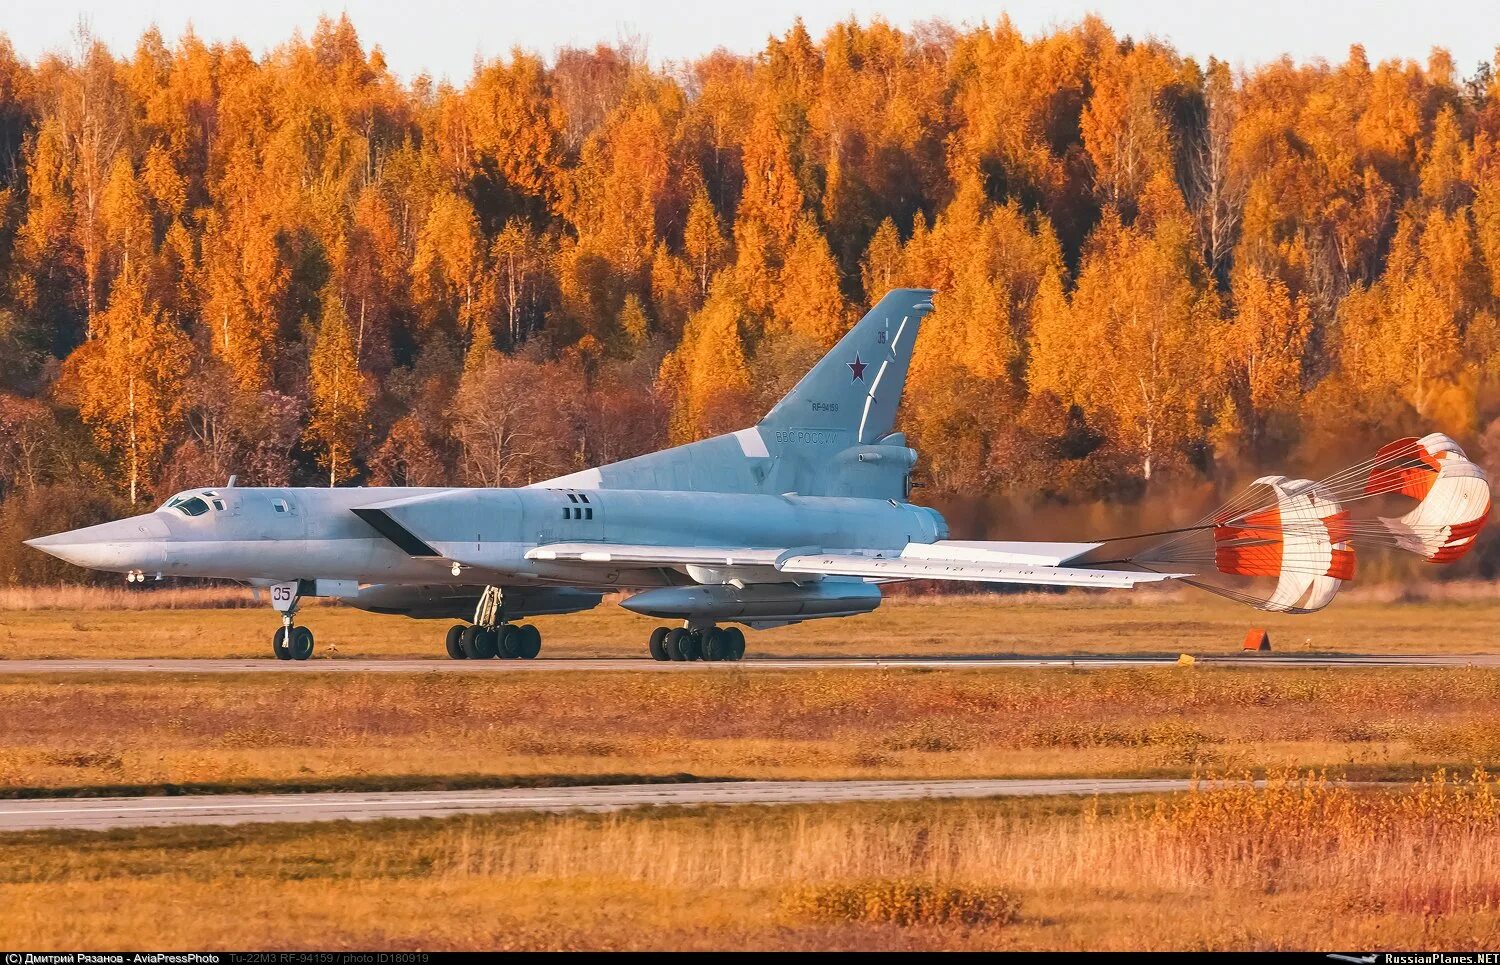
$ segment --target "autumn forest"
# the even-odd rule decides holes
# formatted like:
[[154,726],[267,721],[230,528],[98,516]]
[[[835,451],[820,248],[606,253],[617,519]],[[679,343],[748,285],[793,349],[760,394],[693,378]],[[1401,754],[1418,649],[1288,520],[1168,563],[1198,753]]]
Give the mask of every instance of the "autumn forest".
[[15,547],[19,538],[143,510],[179,489],[237,478],[245,485],[517,485],[750,424],[890,286],[939,290],[917,349],[901,425],[921,455],[919,500],[949,507],[1134,505],[1241,481],[1260,471],[1332,470],[1398,435],[1441,429],[1500,470],[1500,83],[1491,64],[1457,65],[1440,49],[1421,61],[1371,63],[1357,46],[1339,63],[1279,61],[1241,71],[1180,56],[1166,43],[1118,35],[1096,18],[1037,37],[1012,28],[846,22],[815,38],[797,22],[751,57],[719,51],[688,63],[654,64],[636,41],[479,62],[463,86],[396,77],[345,18],[258,57],[241,45],[145,32],[133,51],[112,51],[80,29],[71,48],[28,62],[0,40],[0,583],[81,577],[80,572]]

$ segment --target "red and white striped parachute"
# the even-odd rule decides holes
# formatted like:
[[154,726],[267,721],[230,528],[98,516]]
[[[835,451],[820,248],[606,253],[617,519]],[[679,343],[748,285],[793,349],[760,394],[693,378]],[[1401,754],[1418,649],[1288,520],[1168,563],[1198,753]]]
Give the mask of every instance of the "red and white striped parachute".
[[[1168,532],[1127,537],[1132,541],[1165,536],[1139,553],[1109,561],[1154,570],[1167,568],[1195,573],[1184,582],[1271,612],[1305,613],[1324,608],[1355,573],[1357,547],[1407,550],[1434,563],[1452,563],[1470,550],[1489,516],[1491,499],[1487,476],[1450,437],[1435,432],[1425,437],[1401,439],[1379,449],[1374,458],[1315,482],[1278,476],[1263,476],[1223,506],[1195,524]],[[1402,515],[1379,515],[1377,506],[1388,497],[1417,502]]]
[[1290,480],[1282,476],[1266,476],[1255,481],[1250,489],[1265,487],[1275,495],[1275,503],[1268,508],[1216,519],[1213,531],[1216,570],[1224,574],[1244,576],[1273,576],[1278,579],[1269,597],[1260,602],[1264,609],[1288,612],[1310,612],[1321,608],[1333,599],[1344,580],[1353,579],[1356,555],[1347,538],[1348,513],[1323,486],[1308,480]]
[[1490,515],[1491,495],[1486,475],[1446,434],[1434,433],[1419,439],[1405,438],[1382,448],[1377,456],[1380,466],[1371,470],[1365,491],[1368,496],[1396,493],[1418,500],[1416,506],[1400,517],[1379,517],[1379,521],[1398,547],[1438,563],[1452,562],[1467,553]]

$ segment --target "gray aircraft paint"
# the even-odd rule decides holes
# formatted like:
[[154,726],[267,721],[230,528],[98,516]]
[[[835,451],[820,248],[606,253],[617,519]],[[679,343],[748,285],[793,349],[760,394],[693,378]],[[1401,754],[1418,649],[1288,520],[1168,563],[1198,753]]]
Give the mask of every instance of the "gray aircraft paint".
[[931,304],[932,290],[900,289],[889,292],[837,343],[755,427],[538,483],[550,487],[835,496],[905,499],[905,477],[917,458],[899,434],[891,436],[917,335]]
[[[598,541],[602,532],[612,543],[776,548],[810,546],[899,551],[909,542],[932,542],[946,531],[940,516],[929,509],[895,501],[841,497],[771,496],[751,494],[695,493],[632,490],[590,491],[533,488],[518,490],[457,490],[375,504],[366,509],[384,514],[435,551],[437,557],[494,577],[524,572],[549,580],[601,579],[597,569],[567,562],[527,561],[526,554],[537,546],[555,542]],[[658,585],[660,576],[642,577],[638,571],[627,569],[609,585]],[[593,519],[578,520],[579,513],[592,515]]]
[[892,429],[921,322],[931,308],[931,291],[904,288],[887,293],[757,425],[744,430],[516,489],[388,488],[212,488],[191,491],[211,509],[193,517],[171,503],[152,513],[29,541],[30,545],[82,566],[120,572],[234,579],[264,584],[297,582],[303,594],[334,595],[376,611],[452,618],[463,613],[486,585],[506,588],[503,616],[566,612],[594,606],[606,588],[644,589],[631,603],[640,612],[705,620],[736,619],[759,626],[866,611],[878,605],[880,579],[856,575],[863,572],[920,572],[922,578],[1096,584],[1101,577],[1128,582],[1170,578],[1171,574],[1117,574],[1058,567],[1093,544],[944,543],[948,529],[938,512],[905,501],[915,454]]
[[[409,616],[421,619],[467,620],[473,616],[481,596],[481,588],[476,586],[401,584],[370,584],[360,586],[357,596],[347,601],[370,612]],[[512,587],[505,592],[504,607],[506,617],[572,613],[596,607],[602,598],[602,592],[563,587]]]

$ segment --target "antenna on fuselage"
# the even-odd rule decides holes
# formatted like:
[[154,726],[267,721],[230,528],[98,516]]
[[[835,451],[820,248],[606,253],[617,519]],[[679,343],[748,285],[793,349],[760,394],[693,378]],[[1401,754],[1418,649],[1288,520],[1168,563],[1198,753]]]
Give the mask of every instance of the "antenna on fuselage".
[[225,488],[235,488],[237,484],[237,474],[231,474],[228,478]]

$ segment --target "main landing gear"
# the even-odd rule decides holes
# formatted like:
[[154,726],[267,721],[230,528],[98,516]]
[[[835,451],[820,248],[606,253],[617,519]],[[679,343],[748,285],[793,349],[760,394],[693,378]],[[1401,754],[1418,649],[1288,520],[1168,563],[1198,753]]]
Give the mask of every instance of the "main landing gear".
[[737,661],[743,658],[746,646],[743,631],[736,627],[717,628],[709,626],[674,628],[658,627],[650,635],[648,649],[653,659],[659,661]]
[[541,634],[534,626],[502,623],[491,627],[476,625],[454,625],[447,631],[446,648],[448,656],[453,659],[477,659],[504,658],[535,659],[541,648]]
[[498,657],[508,659],[535,659],[541,648],[541,634],[533,625],[513,625],[504,619],[502,588],[487,586],[478,604],[472,626],[454,625],[448,630],[445,643],[448,656],[452,659],[488,659]]
[[273,653],[278,660],[293,660],[304,661],[311,658],[314,648],[314,636],[308,627],[294,625],[294,617],[300,601],[300,582],[274,584],[270,589],[272,605],[282,616],[283,626],[276,631],[273,637]]

